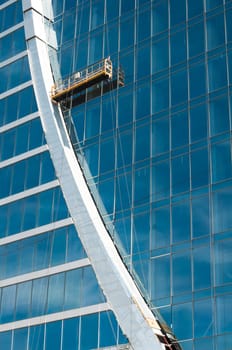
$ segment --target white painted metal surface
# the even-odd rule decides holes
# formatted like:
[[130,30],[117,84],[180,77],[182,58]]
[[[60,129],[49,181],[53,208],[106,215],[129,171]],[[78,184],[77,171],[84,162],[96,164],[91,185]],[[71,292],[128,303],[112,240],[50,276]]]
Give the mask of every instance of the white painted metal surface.
[[[133,280],[122,261],[107,231],[91,196],[67,135],[59,107],[52,105],[49,94],[53,81],[47,49],[43,19],[38,20],[38,12],[33,10],[33,1],[23,0],[26,32],[30,66],[35,92],[43,126],[50,152],[63,193],[71,215],[81,240],[96,274],[99,283],[124,333],[128,338],[133,350],[159,350],[163,348],[155,334],[159,332],[159,327],[152,313],[139,292]],[[47,6],[51,1],[47,0]],[[37,6],[40,1],[36,0]]]

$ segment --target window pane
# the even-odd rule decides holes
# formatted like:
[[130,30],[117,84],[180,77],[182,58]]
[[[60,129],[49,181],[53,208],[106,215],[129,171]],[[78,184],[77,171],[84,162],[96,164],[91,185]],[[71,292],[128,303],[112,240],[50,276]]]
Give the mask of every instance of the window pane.
[[[47,302],[47,294],[48,282],[48,278],[42,278],[40,279],[35,279],[33,282],[32,296],[31,311],[31,316],[34,317],[39,316],[45,313]],[[30,340],[33,342],[33,339]]]
[[15,319],[18,320],[26,318],[30,317],[29,316],[30,309],[31,295],[32,282],[30,281],[28,282],[21,283],[17,285],[17,293],[16,304]]
[[227,131],[230,128],[229,123],[229,115],[228,100],[227,96],[223,96],[223,97],[210,101],[210,123],[211,135],[213,136],[219,133]]
[[190,251],[185,251],[187,252],[183,252],[176,254],[173,255],[173,289],[174,295],[186,292],[191,292],[192,288],[192,283],[191,262]]
[[190,206],[189,202],[185,201],[187,202],[181,202],[181,203],[177,205],[173,205],[172,210],[172,239],[174,244],[176,243],[180,243],[181,241],[185,241],[190,239]]
[[215,244],[215,273],[216,283],[217,285],[221,285],[227,283],[231,283],[232,281],[232,268],[230,258],[231,257],[232,241],[231,239],[228,239],[224,241],[216,241]]
[[228,230],[232,228],[232,217],[230,209],[231,205],[232,188],[227,188],[220,191],[213,193],[213,215],[214,233],[222,232]]
[[[23,349],[27,349],[28,335],[28,328],[24,328],[22,329],[15,329],[14,331],[13,346],[13,350]],[[5,350],[5,348],[3,349]]]
[[152,197],[153,201],[155,201],[168,197],[170,194],[170,165],[169,161],[165,161],[165,162],[158,163],[152,166]]
[[189,141],[189,131],[188,120],[188,116],[187,112],[183,112],[185,113],[180,113],[176,115],[173,115],[171,119],[171,132],[172,148],[180,147],[181,146],[186,145]]
[[210,231],[210,215],[209,200],[208,196],[203,196],[205,197],[193,198],[192,201],[192,229],[193,237],[197,237],[205,235],[208,235]]
[[45,350],[52,350],[50,349],[56,350],[60,350],[61,342],[61,328],[62,324],[61,321],[56,321],[58,322],[51,322],[46,324],[46,331],[45,346]]
[[165,207],[158,210],[154,210],[152,213],[152,223],[151,244],[151,249],[157,249],[164,246],[168,246],[170,243],[170,209],[169,207]]
[[62,348],[63,350],[67,349],[68,350],[74,350],[78,349],[79,328],[79,319],[77,318],[73,318],[71,319],[67,319],[63,321],[63,331]]
[[60,273],[49,277],[48,299],[47,311],[48,313],[52,313],[60,311],[63,309],[64,289],[64,273]]
[[1,304],[1,308],[0,317],[1,323],[5,323],[14,321],[15,302],[16,294],[16,285],[11,285],[13,286],[4,287],[2,290]]
[[151,296],[152,300],[156,300],[162,298],[169,297],[170,295],[170,257],[168,254],[167,256],[163,256],[155,259],[152,259],[151,264],[151,272],[153,277],[152,279],[151,292]]
[[217,325],[217,333],[222,333],[231,332],[232,318],[231,308],[232,302],[232,295],[225,295],[221,296],[216,297],[216,305]]
[[208,149],[202,149],[191,153],[191,174],[192,188],[195,188],[208,185],[209,181],[209,166],[208,153]]
[[192,338],[193,334],[192,313],[192,304],[190,303],[184,303],[186,304],[182,304],[173,306],[173,332],[177,338],[178,339],[187,339]]
[[187,155],[183,155],[183,156],[175,158],[172,161],[172,193],[175,194],[189,190],[189,179],[190,181],[189,174],[189,159]]
[[200,247],[193,250],[193,258],[194,278],[194,288],[197,289],[209,288],[211,285],[211,260],[210,249],[209,245],[204,247]]
[[214,16],[211,17],[207,19],[207,33],[208,49],[210,50],[215,48],[225,43],[225,36],[224,21],[223,12],[222,14]]
[[36,325],[38,326],[34,326],[30,327],[29,347],[29,349],[27,350],[32,350],[36,349],[37,346],[39,350],[40,349],[43,349],[44,337],[44,325]]
[[[81,349],[95,349],[97,348],[98,340],[98,313],[86,316],[85,316],[81,318],[81,334],[80,345]],[[91,335],[90,337],[90,333],[91,331]]]
[[212,176],[213,182],[221,181],[231,177],[232,175],[231,154],[231,148],[230,141],[220,143],[212,145]]

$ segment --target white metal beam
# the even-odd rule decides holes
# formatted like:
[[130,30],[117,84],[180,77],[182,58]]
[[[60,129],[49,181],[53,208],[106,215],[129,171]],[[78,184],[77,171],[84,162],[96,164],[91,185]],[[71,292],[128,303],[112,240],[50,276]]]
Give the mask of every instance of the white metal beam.
[[[25,29],[29,54],[29,62],[39,110],[43,126],[50,152],[64,196],[78,233],[96,274],[99,283],[124,333],[129,339],[132,349],[160,350],[164,348],[154,333],[159,333],[159,326],[154,316],[141,295],[121,259],[108,233],[92,198],[80,167],[77,161],[70,142],[59,107],[51,104],[50,93],[51,87],[54,83],[50,65],[46,40],[43,16],[32,8],[35,1],[23,0],[24,9]],[[46,0],[47,9],[52,0]],[[42,1],[36,0],[37,6]]]

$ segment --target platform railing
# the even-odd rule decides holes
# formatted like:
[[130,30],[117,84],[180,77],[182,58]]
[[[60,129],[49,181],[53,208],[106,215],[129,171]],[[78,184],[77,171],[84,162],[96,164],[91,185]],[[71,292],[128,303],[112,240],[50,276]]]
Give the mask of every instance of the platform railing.
[[112,62],[109,57],[100,61],[89,66],[81,71],[76,72],[68,77],[63,79],[59,79],[52,87],[51,92],[51,98],[55,100],[57,96],[61,94],[69,91],[79,86],[80,86],[86,82],[86,83],[90,82],[96,78],[100,77],[101,75],[110,79],[112,78],[113,72]]

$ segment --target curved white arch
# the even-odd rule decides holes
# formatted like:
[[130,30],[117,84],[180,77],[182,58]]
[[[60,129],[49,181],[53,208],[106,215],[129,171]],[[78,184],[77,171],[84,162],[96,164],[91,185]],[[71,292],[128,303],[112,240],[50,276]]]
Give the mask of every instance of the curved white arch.
[[[160,342],[155,334],[161,334],[157,321],[142,297],[121,259],[106,229],[92,198],[68,137],[59,107],[52,104],[50,99],[49,92],[53,83],[53,78],[48,55],[42,5],[42,1],[36,0],[23,0],[25,27],[31,73],[41,119],[54,166],[68,207],[81,240],[96,274],[99,283],[123,331],[134,350],[161,350],[165,348]],[[49,10],[50,0],[46,0],[46,8]]]

